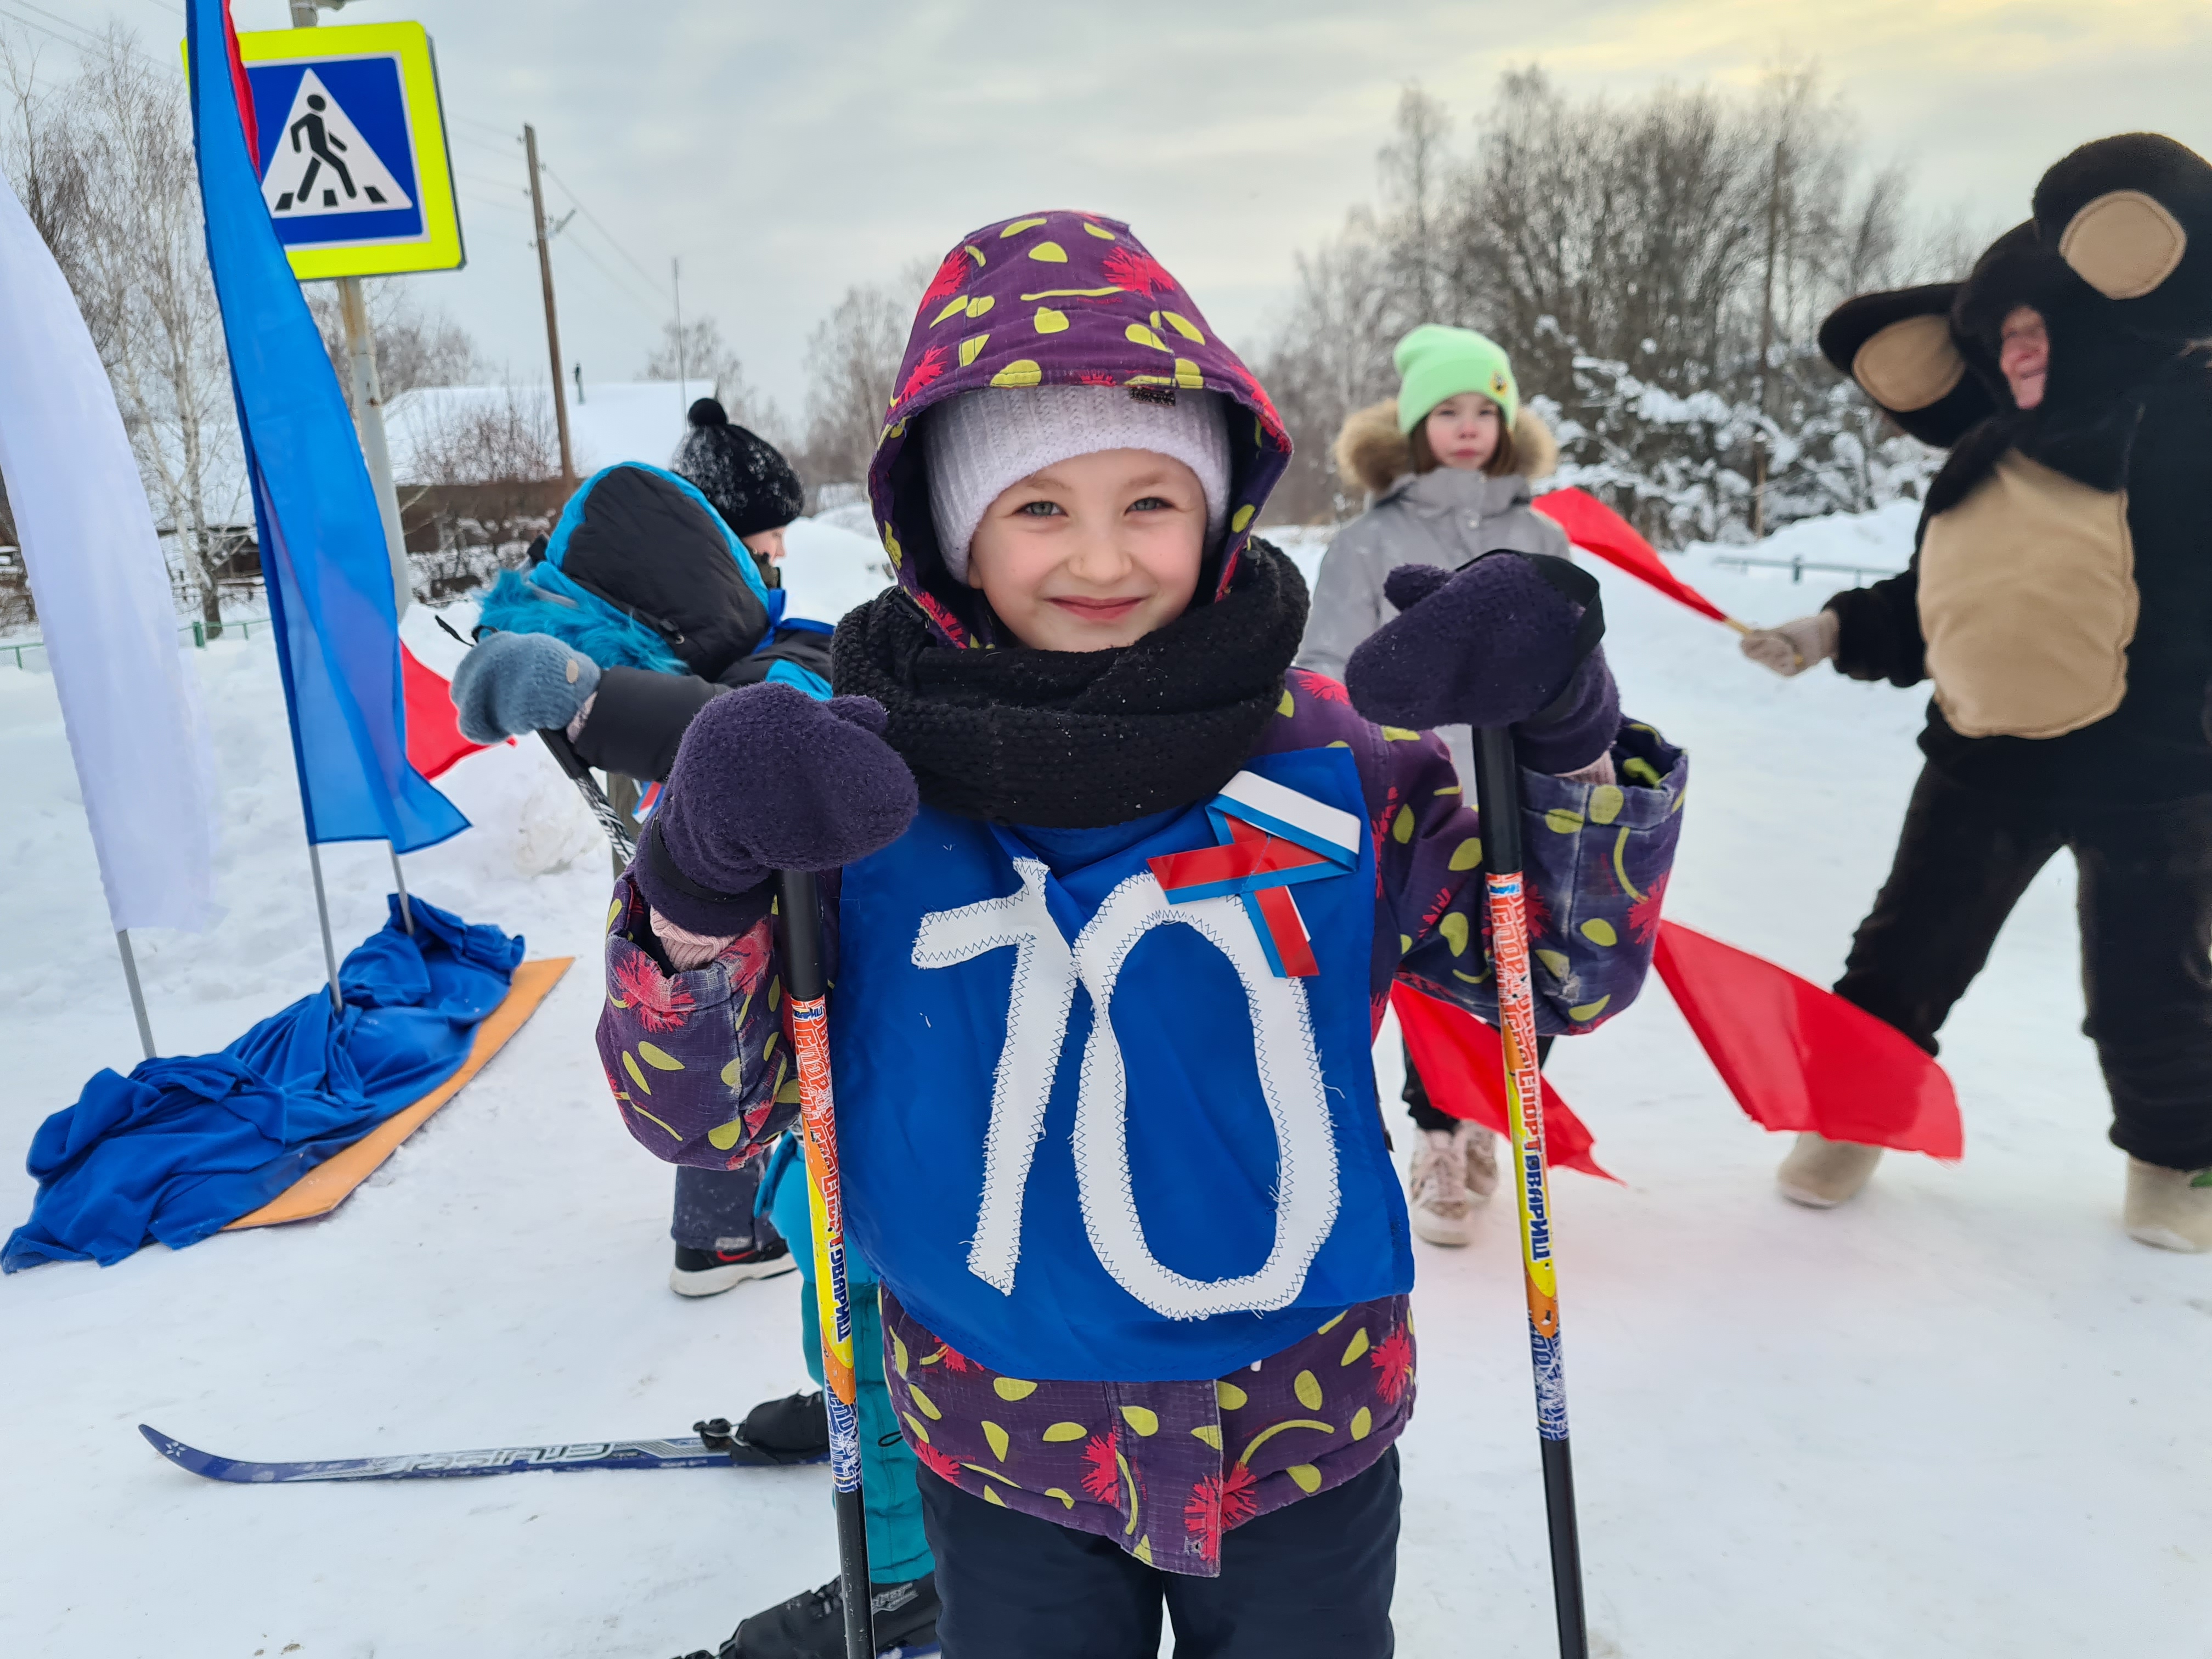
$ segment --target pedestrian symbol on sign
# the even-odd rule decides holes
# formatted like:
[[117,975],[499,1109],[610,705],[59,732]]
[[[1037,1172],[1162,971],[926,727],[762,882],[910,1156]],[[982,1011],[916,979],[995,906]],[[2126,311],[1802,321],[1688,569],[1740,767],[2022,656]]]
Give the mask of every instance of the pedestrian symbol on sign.
[[266,211],[295,275],[301,281],[458,269],[465,262],[430,43],[420,23],[403,22],[243,33],[236,40],[250,92],[258,145],[253,156]]
[[314,71],[302,72],[285,123],[262,181],[262,194],[277,220],[331,214],[406,210],[414,205],[410,197]]

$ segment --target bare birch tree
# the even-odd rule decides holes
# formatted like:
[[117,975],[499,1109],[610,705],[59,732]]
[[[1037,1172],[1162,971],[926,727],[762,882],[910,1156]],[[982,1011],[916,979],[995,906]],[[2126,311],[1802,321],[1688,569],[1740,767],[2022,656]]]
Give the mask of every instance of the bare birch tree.
[[210,633],[221,629],[217,571],[232,550],[219,531],[244,521],[248,513],[222,325],[205,257],[193,151],[182,81],[138,53],[130,33],[112,27],[99,48],[90,49],[73,94],[79,118],[73,129],[84,171],[84,209],[76,291],[106,365],[149,490]]
[[800,455],[793,458],[810,487],[863,479],[882,430],[905,344],[913,303],[887,286],[871,284],[851,287],[811,334],[805,362],[807,378],[807,437]]
[[722,336],[717,320],[709,314],[686,319],[680,331],[673,321],[662,324],[662,338],[648,358],[642,373],[649,380],[705,381],[714,388],[712,395],[723,405],[731,422],[747,428],[781,445],[784,424],[775,404],[750,383],[738,353]]

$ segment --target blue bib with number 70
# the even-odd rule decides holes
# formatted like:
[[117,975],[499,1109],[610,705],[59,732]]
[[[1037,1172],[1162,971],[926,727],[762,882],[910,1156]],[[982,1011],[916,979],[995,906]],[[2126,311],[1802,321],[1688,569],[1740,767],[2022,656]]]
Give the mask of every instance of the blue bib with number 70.
[[1067,832],[1039,832],[1051,860],[1019,830],[924,809],[901,840],[843,873],[838,971],[829,1012],[848,1231],[910,1314],[961,1352],[1006,1374],[1037,1380],[1170,1381],[1213,1378],[1283,1349],[1352,1304],[1411,1289],[1413,1269],[1404,1203],[1381,1129],[1370,1049],[1370,981],[1376,869],[1354,760],[1340,747],[1255,756],[1219,797],[1170,817],[1134,844],[1099,831],[1107,855],[1071,863]]

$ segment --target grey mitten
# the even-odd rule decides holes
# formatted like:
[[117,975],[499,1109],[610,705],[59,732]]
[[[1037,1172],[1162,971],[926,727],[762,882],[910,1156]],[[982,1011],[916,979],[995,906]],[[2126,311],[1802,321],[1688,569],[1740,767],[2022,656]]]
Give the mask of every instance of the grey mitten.
[[473,742],[487,744],[533,731],[566,728],[599,683],[601,669],[591,658],[557,638],[540,634],[495,633],[486,636],[465,654],[451,682],[451,695],[463,735]]
[[1812,616],[1796,619],[1771,629],[1756,629],[1746,635],[1739,643],[1743,655],[1784,678],[1795,676],[1835,656],[1839,636],[1839,622],[1835,613],[1825,610]]

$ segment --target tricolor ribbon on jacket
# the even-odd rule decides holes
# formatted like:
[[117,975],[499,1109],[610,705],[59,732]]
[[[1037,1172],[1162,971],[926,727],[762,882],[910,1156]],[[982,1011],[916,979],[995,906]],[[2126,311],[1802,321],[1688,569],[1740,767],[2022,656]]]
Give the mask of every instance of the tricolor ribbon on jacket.
[[1358,864],[1362,826],[1357,817],[1249,771],[1238,772],[1206,809],[1222,844],[1152,859],[1149,866],[1170,903],[1234,895],[1241,897],[1274,973],[1278,977],[1315,977],[1319,972],[1310,936],[1290,888],[1297,884],[1346,874]]

